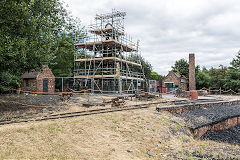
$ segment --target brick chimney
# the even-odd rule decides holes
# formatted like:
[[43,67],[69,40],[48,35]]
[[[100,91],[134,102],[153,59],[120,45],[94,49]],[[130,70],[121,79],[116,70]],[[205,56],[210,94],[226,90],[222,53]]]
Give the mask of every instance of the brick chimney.
[[194,90],[196,90],[196,86],[195,75],[195,57],[194,53],[190,53],[192,54],[189,54],[189,91]]

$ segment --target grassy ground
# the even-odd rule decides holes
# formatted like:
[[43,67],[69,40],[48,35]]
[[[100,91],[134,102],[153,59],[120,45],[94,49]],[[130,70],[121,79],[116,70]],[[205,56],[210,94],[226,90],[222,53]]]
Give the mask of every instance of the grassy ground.
[[237,145],[232,145],[218,142],[210,141],[194,140],[189,132],[185,127],[184,122],[180,119],[171,115],[157,113],[154,107],[140,110],[111,113],[81,117],[57,120],[53,121],[36,122],[16,124],[6,125],[0,127],[0,159],[88,159],[117,159],[121,160],[130,159],[174,159],[181,158],[186,159],[215,158],[219,159],[230,158],[240,158],[240,147]]

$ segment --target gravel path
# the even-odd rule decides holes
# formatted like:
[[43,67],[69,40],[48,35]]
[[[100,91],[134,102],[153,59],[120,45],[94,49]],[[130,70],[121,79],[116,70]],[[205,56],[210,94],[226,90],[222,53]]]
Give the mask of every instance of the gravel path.
[[240,115],[240,106],[238,103],[238,105],[220,106],[214,106],[203,108],[194,109],[180,115],[179,116],[183,117],[186,122],[187,126],[194,129],[205,125],[210,123],[219,121],[223,120],[232,116],[236,116]]

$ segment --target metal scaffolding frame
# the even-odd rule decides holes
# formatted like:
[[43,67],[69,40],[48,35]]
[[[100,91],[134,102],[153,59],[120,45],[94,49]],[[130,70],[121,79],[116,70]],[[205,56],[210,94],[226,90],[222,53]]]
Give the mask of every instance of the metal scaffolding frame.
[[76,87],[83,89],[87,89],[94,93],[104,93],[108,92],[123,93],[135,93],[140,91],[144,89],[145,81],[145,77],[139,56],[139,42],[135,43],[133,42],[131,37],[125,33],[124,26],[124,20],[127,12],[120,12],[113,9],[111,13],[105,14],[96,15],[95,19],[95,23],[90,25],[88,30],[86,32],[86,36],[82,39],[74,44],[78,51],[74,57],[74,81]]

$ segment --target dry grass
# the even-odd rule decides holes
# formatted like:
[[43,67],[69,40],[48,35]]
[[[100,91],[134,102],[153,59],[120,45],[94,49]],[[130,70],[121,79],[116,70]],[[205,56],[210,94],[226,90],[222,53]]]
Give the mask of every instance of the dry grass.
[[[0,159],[86,159],[112,159],[116,160],[135,159],[174,159],[173,155],[180,157],[184,157],[188,159],[194,159],[192,152],[212,154],[217,157],[231,156],[231,153],[226,152],[226,147],[230,150],[239,152],[239,146],[235,146],[227,144],[222,145],[221,143],[210,141],[193,140],[188,131],[184,126],[184,122],[179,118],[168,115],[159,114],[155,112],[155,107],[147,109],[112,113],[65,119],[61,120],[16,124],[1,126],[0,131]],[[211,151],[212,148],[216,150]],[[126,152],[130,150],[133,152]],[[150,156],[146,153],[150,153]]]

